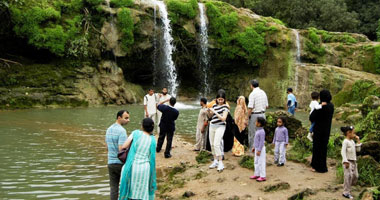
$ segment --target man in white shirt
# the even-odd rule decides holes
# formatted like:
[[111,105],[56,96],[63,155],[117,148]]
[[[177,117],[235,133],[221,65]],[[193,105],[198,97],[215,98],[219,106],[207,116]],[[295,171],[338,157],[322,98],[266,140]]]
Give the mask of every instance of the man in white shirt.
[[254,146],[254,139],[255,133],[257,129],[256,126],[256,122],[258,117],[262,117],[266,120],[265,113],[265,112],[268,107],[268,101],[267,96],[265,92],[259,88],[259,82],[256,80],[251,80],[250,82],[250,86],[252,90],[252,91],[249,96],[248,111],[249,122],[248,129],[248,137],[249,147],[251,151]]
[[[166,87],[164,87],[161,94],[158,94],[159,98],[158,103],[159,104],[169,105],[169,101],[171,97],[172,96],[168,94],[168,91]],[[162,114],[163,113],[158,110],[157,111],[157,123],[156,123],[158,135],[160,132],[160,130],[159,125],[161,120]]]
[[145,115],[143,116],[151,118],[155,123],[156,125],[157,110],[157,106],[158,102],[157,101],[157,97],[155,93],[154,95],[154,91],[153,89],[149,89],[148,92],[148,94],[144,96],[144,107]]

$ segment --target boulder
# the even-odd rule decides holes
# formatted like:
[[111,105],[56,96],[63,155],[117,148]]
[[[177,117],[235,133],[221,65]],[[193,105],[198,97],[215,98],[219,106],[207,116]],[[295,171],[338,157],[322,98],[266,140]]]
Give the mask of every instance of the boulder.
[[291,138],[295,138],[296,136],[296,131],[300,128],[302,127],[302,122],[299,120],[293,117],[287,112],[283,110],[281,110],[274,112],[270,112],[266,114],[267,123],[265,127],[266,135],[266,141],[268,142],[272,142],[274,134],[274,132],[277,126],[277,119],[280,117],[284,117],[286,120],[286,125],[285,125],[288,130],[289,137]]
[[379,196],[380,186],[376,186],[378,187],[367,188],[362,191],[359,196],[359,199],[362,200],[375,200],[379,199]]
[[380,105],[380,98],[376,96],[372,95],[367,97],[366,97],[363,102],[363,104],[360,109],[363,115],[363,116],[367,116],[367,114],[373,110],[376,110]]
[[371,141],[363,143],[361,147],[361,151],[356,154],[360,155],[369,155],[373,157],[377,162],[380,162],[380,141]]

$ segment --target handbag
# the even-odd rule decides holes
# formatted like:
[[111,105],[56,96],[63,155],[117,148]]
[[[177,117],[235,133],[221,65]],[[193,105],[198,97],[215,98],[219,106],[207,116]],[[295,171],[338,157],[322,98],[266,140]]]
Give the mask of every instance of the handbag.
[[125,148],[121,149],[118,153],[118,158],[121,162],[125,163],[127,159],[130,148],[132,145],[133,140],[132,140],[129,148]]

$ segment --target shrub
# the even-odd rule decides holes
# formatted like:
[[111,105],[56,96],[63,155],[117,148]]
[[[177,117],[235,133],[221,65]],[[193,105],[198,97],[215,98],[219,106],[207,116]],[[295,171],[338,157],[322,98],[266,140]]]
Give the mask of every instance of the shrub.
[[380,18],[378,21],[377,33],[376,31],[377,37],[377,41],[379,41],[380,43]]
[[244,156],[240,159],[239,164],[241,167],[249,169],[254,170],[254,157],[246,155]]
[[120,12],[118,13],[117,18],[117,22],[119,29],[122,34],[121,41],[122,45],[122,49],[127,52],[129,52],[131,51],[131,47],[134,43],[134,34],[133,36],[134,25],[133,20],[131,16],[130,10],[127,8],[122,8]]
[[369,95],[374,93],[375,92],[374,90],[376,87],[375,83],[373,81],[367,80],[359,80],[354,83],[352,87],[352,92],[353,100],[361,102]]
[[196,157],[196,161],[200,164],[202,164],[209,163],[213,157],[211,153],[207,151],[201,151]]
[[359,157],[359,158],[357,162],[359,175],[359,179],[358,181],[359,185],[364,186],[379,186],[380,184],[380,164],[370,156],[365,156]]
[[110,2],[110,6],[113,7],[129,7],[133,5],[134,4],[134,0],[111,0]]
[[193,19],[197,16],[198,12],[198,4],[197,0],[166,0],[166,2],[167,8],[169,12],[169,16],[173,22],[174,23],[178,23],[180,17],[184,17],[188,19]]
[[314,28],[309,28],[308,33],[308,39],[310,39],[306,41],[306,46],[308,51],[314,54],[321,56],[325,55],[326,52],[324,47],[321,44],[321,39],[319,35],[317,34],[317,30]]
[[245,50],[243,55],[245,58],[246,56],[249,63],[255,62],[260,64],[263,60],[263,55],[267,49],[265,45],[265,41],[264,37],[260,34],[256,32],[254,27],[248,27],[245,31],[245,32],[238,34],[237,39],[238,42],[242,47]]
[[380,141],[380,136],[379,132],[380,128],[380,107],[378,107],[377,110],[375,110],[371,112],[362,120],[357,124],[357,131],[363,133],[364,137],[363,136],[363,141],[374,140]]
[[[374,57],[374,61],[375,69],[376,73],[380,74],[380,45],[378,45],[374,47],[375,51]],[[379,40],[380,42],[380,39]]]

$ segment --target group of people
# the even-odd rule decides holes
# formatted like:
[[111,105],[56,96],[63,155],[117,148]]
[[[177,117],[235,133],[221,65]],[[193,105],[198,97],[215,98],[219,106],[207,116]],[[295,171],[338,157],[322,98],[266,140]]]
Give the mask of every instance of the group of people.
[[[170,154],[175,127],[175,121],[179,115],[179,111],[175,109],[176,99],[167,94],[167,89],[163,87],[162,94],[156,94],[151,88],[144,98],[144,117],[141,130],[135,130],[128,138],[126,131],[122,126],[129,122],[129,112],[123,109],[117,113],[116,122],[107,129],[106,138],[108,153],[108,166],[111,190],[110,192],[111,200],[118,199],[154,199],[154,193],[157,188],[156,181],[155,156],[161,149],[166,136],[167,144],[164,154],[165,158],[171,158]],[[258,80],[252,80],[250,84],[252,91],[249,96],[247,105],[244,95],[238,98],[233,119],[230,113],[230,106],[226,100],[226,93],[222,89],[218,91],[215,99],[208,103],[206,98],[200,98],[200,104],[201,108],[199,112],[196,130],[196,141],[194,151],[207,150],[212,151],[213,161],[209,168],[222,172],[224,168],[224,152],[231,151],[234,156],[244,156],[244,136],[248,134],[248,150],[254,154],[255,173],[250,178],[260,182],[266,181],[266,162],[265,131],[266,119],[265,112],[269,105],[266,93],[260,88]],[[312,92],[312,97],[310,117],[311,125],[308,137],[313,143],[312,171],[323,173],[328,171],[326,162],[327,148],[330,132],[334,107],[331,101],[331,95],[329,91],[323,89],[320,93]],[[357,179],[358,175],[356,165],[356,159],[355,148],[360,149],[360,139],[355,135],[353,127],[341,127],[342,131],[346,137],[343,143],[342,152],[344,167],[344,197],[351,198],[350,189]],[[280,167],[285,165],[286,159],[286,149],[289,143],[288,129],[286,127],[286,118],[279,116],[272,143],[274,147],[274,163]],[[287,88],[288,100],[287,105],[289,113],[293,115],[298,104],[291,88]],[[117,157],[118,152],[124,148],[129,148],[127,160],[124,165]],[[156,142],[153,132],[157,125],[158,138]],[[353,139],[357,139],[358,145],[354,144]]]
[[[141,130],[134,130],[128,138],[127,133],[123,126],[128,124],[130,116],[128,110],[122,110],[117,113],[116,118],[116,122],[107,129],[106,134],[106,145],[108,152],[108,167],[110,182],[110,200],[147,199],[154,199],[154,193],[157,189],[156,178],[156,153],[160,152],[165,139],[165,137],[167,142],[164,154],[165,158],[171,158],[171,153],[172,141],[175,130],[175,121],[179,115],[179,111],[173,107],[176,103],[176,98],[172,97],[167,93],[167,89],[163,87],[162,94],[155,94],[153,90],[149,89],[148,93],[144,98],[144,118],[141,123]],[[118,159],[118,152],[125,148],[129,149],[127,159],[124,163]],[[157,129],[159,136],[156,142],[154,134],[155,124],[158,124]]]

